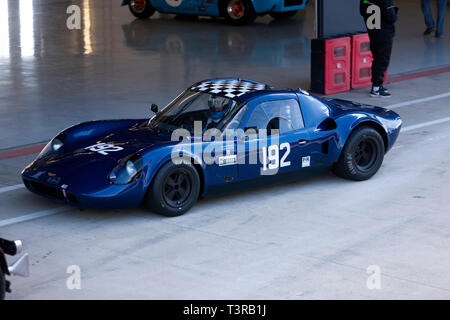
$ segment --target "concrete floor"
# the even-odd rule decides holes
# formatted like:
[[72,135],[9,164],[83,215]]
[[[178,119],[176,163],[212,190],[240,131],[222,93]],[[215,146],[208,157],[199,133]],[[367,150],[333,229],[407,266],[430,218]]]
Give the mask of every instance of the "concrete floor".
[[[450,189],[450,121],[434,125],[426,125],[430,121],[450,117],[450,93],[446,98],[436,99],[423,104],[410,104],[396,109],[405,121],[404,131],[393,150],[387,154],[382,168],[371,180],[359,183],[343,180],[331,174],[275,186],[270,186],[201,200],[187,215],[171,219],[160,217],[140,209],[121,211],[82,211],[57,205],[21,189],[0,193],[1,220],[56,208],[53,215],[0,228],[2,237],[22,238],[30,255],[32,276],[26,279],[14,278],[14,291],[10,299],[111,299],[231,299],[235,298],[252,299],[450,299],[450,278],[447,271],[450,267],[450,222],[448,193]],[[339,96],[386,106],[449,92],[450,74],[443,74],[394,84],[390,87],[396,96],[388,100],[369,99],[364,89]],[[1,161],[1,179],[12,185],[19,182],[19,171],[33,158],[29,156]],[[369,290],[366,285],[367,267],[377,265],[381,271],[381,290]],[[81,290],[67,290],[68,265],[78,265],[81,269]],[[412,126],[421,124],[426,126],[416,129]]]
[[[8,299],[198,299],[349,299],[450,299],[450,293],[450,222],[448,193],[450,189],[450,120],[450,75],[443,74],[393,84],[389,87],[395,96],[389,100],[370,99],[365,88],[336,96],[395,108],[404,120],[404,130],[393,150],[387,154],[382,168],[371,180],[357,183],[340,179],[330,174],[309,179],[208,198],[201,201],[186,215],[170,220],[139,209],[120,211],[83,211],[61,206],[32,194],[21,188],[10,191],[1,188],[20,184],[20,172],[36,155],[0,160],[0,222],[30,214],[54,214],[0,228],[1,237],[23,239],[31,262],[31,278],[13,278],[13,292]],[[0,149],[44,141],[66,126],[88,119],[144,116],[151,101],[163,105],[187,85],[202,78],[239,74],[281,86],[294,87],[307,82],[309,71],[309,41],[312,35],[311,8],[288,23],[276,23],[267,18],[259,18],[254,26],[231,28],[209,18],[198,21],[174,21],[171,17],[146,21],[133,21],[126,9],[115,6],[109,1],[78,1],[83,5],[90,5],[91,30],[72,34],[65,27],[65,9],[70,1],[33,1],[33,37],[20,36],[19,9],[22,1],[7,1],[10,7],[8,49],[4,50],[5,37],[0,40]],[[423,25],[400,22],[399,34],[411,33],[402,46],[396,45],[391,70],[392,74],[450,63],[448,34],[439,42],[432,38],[424,40],[421,35]],[[71,264],[81,267],[81,290],[67,290],[67,270]],[[367,268],[374,265],[381,269],[381,289],[367,289]],[[409,13],[418,5],[397,1]],[[433,58],[424,60],[425,50],[437,53]],[[415,103],[419,99],[442,95],[423,103]],[[444,120],[432,126],[429,121]]]

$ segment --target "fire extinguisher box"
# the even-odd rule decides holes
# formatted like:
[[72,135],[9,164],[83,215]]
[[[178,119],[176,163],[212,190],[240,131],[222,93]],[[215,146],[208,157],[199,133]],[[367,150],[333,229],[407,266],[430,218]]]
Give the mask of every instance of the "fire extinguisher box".
[[[371,52],[370,45],[370,41],[369,37],[367,33],[360,34],[356,34],[352,36],[352,53],[351,88],[358,88],[367,87],[371,86],[371,82],[373,57]],[[387,71],[384,76],[384,82],[387,78]]]
[[352,36],[352,67],[351,88],[357,88],[366,87],[371,85],[371,69],[373,60],[372,55],[370,48],[370,40],[367,33],[362,34],[357,34]]
[[331,94],[350,90],[351,78],[351,37],[345,35],[345,37],[322,39],[313,39],[311,43],[311,90],[314,92],[328,95]]

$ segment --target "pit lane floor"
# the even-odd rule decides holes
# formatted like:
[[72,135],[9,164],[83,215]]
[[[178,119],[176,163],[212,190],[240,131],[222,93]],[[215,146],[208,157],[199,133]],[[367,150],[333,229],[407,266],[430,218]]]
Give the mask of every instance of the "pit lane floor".
[[[1,203],[0,220],[14,222],[0,228],[1,237],[23,239],[26,252],[30,252],[31,278],[12,278],[13,290],[7,299],[285,299],[450,299],[450,215],[448,194],[450,190],[450,93],[450,73],[392,84],[390,88],[394,95],[391,99],[368,98],[366,88],[335,96],[385,106],[392,106],[404,119],[403,130],[395,146],[386,156],[382,168],[371,180],[363,182],[346,181],[331,174],[279,185],[262,187],[242,192],[203,199],[185,216],[169,219],[139,209],[120,211],[83,211],[59,205],[34,195],[22,188],[10,190],[3,188],[20,184],[19,171],[36,155],[31,155],[0,161],[0,199]],[[81,272],[81,290],[68,290],[66,283],[70,275],[66,271],[70,265],[79,265]],[[381,270],[380,289],[369,289],[367,284],[370,268]],[[51,214],[16,223],[12,219],[54,209]]]

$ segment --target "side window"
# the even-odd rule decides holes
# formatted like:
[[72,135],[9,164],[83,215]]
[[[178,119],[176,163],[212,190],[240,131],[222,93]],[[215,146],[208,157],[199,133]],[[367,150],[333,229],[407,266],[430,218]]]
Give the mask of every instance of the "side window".
[[250,128],[259,130],[264,129],[265,129],[269,121],[269,119],[266,113],[263,108],[264,103],[259,105],[253,110],[253,111],[246,125],[246,129],[250,129]]
[[325,119],[330,116],[330,111],[324,102],[312,96],[302,95],[298,98],[300,98],[301,107],[304,114],[308,114],[308,117],[304,119],[305,125],[307,127],[315,127]]
[[279,130],[280,133],[283,133],[304,128],[304,125],[299,105],[296,99],[287,99],[285,100],[277,100],[265,102],[260,104],[255,108],[248,121],[246,127],[247,128],[267,129],[270,135],[270,130]]
[[247,112],[248,108],[248,104],[245,104],[234,116],[228,123],[225,128],[225,130],[234,130],[238,129],[244,117]]

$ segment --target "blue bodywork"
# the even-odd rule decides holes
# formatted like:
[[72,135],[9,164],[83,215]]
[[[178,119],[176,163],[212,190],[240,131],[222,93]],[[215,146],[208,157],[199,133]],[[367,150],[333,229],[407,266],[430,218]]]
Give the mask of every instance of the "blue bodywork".
[[[220,9],[221,0],[181,0],[181,4],[177,6],[170,5],[166,0],[150,0],[151,4],[157,11],[162,13],[183,14],[191,14],[209,16],[221,16]],[[254,9],[257,14],[263,14],[271,12],[282,12],[299,10],[304,9],[310,0],[296,1],[274,0],[251,0]],[[122,6],[129,4],[130,0],[122,0]]]
[[[63,146],[56,151],[41,155],[22,171],[22,176],[25,186],[31,191],[56,200],[80,207],[124,208],[137,207],[142,203],[148,188],[159,169],[171,159],[171,153],[179,143],[171,140],[171,136],[168,132],[155,130],[148,126],[149,119],[129,119],[125,120],[107,120],[86,122],[67,128],[55,137],[49,144],[56,139],[64,140]],[[279,174],[295,170],[302,170],[301,160],[304,155],[310,157],[310,167],[336,163],[350,134],[359,126],[366,125],[375,128],[383,138],[386,152],[393,146],[399,134],[402,122],[400,116],[391,110],[337,99],[321,99],[301,90],[277,90],[260,83],[248,80],[232,79],[216,79],[208,82],[223,81],[235,81],[248,82],[255,86],[259,86],[259,90],[242,94],[236,99],[247,108],[238,128],[245,129],[248,120],[254,109],[262,103],[277,100],[293,99],[299,102],[304,128],[279,135],[279,143],[290,143],[289,160],[293,165],[280,169]],[[200,148],[192,148],[197,151],[186,155],[194,160],[202,182],[201,190],[203,194],[211,187],[233,183],[260,177],[261,164],[237,163],[233,165],[206,164],[202,158],[202,152],[212,144],[221,142],[211,142],[191,138],[191,142]],[[112,184],[107,178],[120,161],[134,155],[142,156],[142,172],[134,181],[123,185]],[[105,142],[121,150],[106,155],[92,151],[86,147]],[[254,151],[247,140],[235,139],[232,152],[243,148],[247,154]],[[257,151],[261,147],[252,145]],[[303,139],[306,144],[299,144]]]

